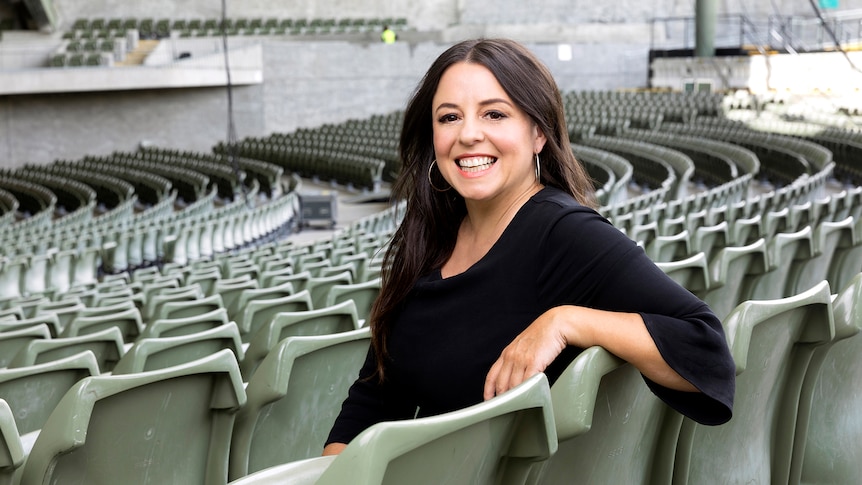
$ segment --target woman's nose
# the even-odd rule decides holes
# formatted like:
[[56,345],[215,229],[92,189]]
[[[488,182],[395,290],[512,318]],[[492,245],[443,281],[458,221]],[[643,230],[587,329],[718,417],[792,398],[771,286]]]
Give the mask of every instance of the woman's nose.
[[480,121],[472,118],[465,118],[461,126],[459,137],[462,144],[470,145],[482,140],[484,137],[484,133]]

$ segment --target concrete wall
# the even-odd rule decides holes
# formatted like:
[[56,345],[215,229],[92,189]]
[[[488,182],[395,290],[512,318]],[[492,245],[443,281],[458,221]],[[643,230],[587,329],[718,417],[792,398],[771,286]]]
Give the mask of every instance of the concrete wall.
[[[562,91],[647,87],[649,35],[646,21],[656,15],[690,15],[693,2],[680,0],[597,2],[550,0],[530,3],[514,0],[439,0],[432,2],[413,2],[406,0],[298,0],[291,2],[245,0],[228,2],[231,16],[407,16],[412,24],[437,26],[441,41],[415,40],[388,46],[375,42],[297,41],[286,38],[261,38],[264,59],[263,84],[234,88],[234,113],[239,136],[259,136],[401,110],[430,62],[454,40],[481,35],[511,36],[526,43],[552,70]],[[206,151],[227,136],[227,92],[225,88],[183,88],[174,89],[73,94],[29,95],[0,97],[0,166],[8,167],[134,149],[144,140],[158,145]],[[145,3],[122,0],[55,0],[63,21],[72,22],[75,18],[141,16],[180,18],[215,16],[220,14],[220,2],[153,0]],[[722,12],[739,11],[740,7],[770,11],[765,2],[720,2]],[[806,13],[800,2],[774,0],[781,8]],[[862,7],[862,0],[844,0],[844,8]],[[560,57],[569,51],[571,59]]]

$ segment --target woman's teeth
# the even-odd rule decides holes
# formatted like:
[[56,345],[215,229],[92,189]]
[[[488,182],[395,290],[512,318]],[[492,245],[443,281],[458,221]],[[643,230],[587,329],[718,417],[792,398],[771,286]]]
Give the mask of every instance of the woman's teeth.
[[471,158],[461,159],[457,159],[457,162],[462,171],[467,172],[477,172],[486,170],[492,166],[497,160],[495,157],[472,157]]

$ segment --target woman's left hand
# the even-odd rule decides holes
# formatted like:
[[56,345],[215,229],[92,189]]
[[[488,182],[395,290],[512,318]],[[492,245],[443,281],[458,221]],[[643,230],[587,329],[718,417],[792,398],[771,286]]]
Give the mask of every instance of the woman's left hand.
[[568,343],[558,319],[556,309],[551,309],[543,314],[532,323],[505,348],[498,359],[492,366],[486,377],[484,389],[484,399],[487,400],[516,386],[539,372],[543,372],[546,368],[563,350]]

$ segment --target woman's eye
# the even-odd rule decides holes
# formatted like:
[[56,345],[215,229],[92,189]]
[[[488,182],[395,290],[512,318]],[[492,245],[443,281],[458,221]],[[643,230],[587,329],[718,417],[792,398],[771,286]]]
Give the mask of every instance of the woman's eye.
[[445,115],[444,115],[439,118],[439,122],[444,123],[449,123],[457,121],[458,117],[454,114],[447,114]]
[[486,116],[493,120],[499,120],[505,118],[504,114],[498,111],[489,111]]

